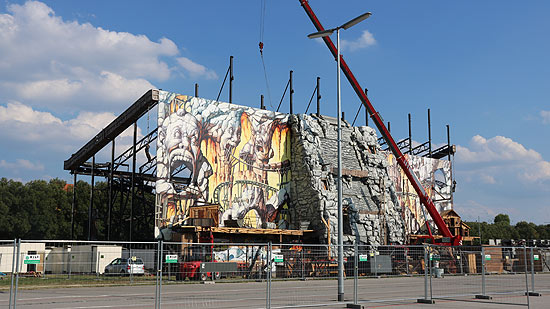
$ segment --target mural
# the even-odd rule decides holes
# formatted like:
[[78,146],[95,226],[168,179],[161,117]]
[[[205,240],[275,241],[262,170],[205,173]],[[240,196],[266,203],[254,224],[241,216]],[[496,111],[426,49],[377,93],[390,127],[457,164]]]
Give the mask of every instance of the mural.
[[[452,173],[451,162],[445,160],[441,160],[423,157],[406,155],[413,170],[433,201],[439,213],[445,210],[452,209]],[[389,175],[394,183],[399,202],[402,207],[406,231],[407,234],[415,234],[425,223],[426,216],[429,222],[433,221],[422,204],[412,185],[408,180],[406,175],[399,166],[393,154],[388,152],[387,159],[389,163],[388,170]]]
[[[185,224],[191,207],[208,204],[219,205],[219,226],[224,226],[226,220],[243,220],[244,226],[256,228],[265,227],[288,228],[288,210],[290,170],[290,132],[288,124],[288,115],[221,102],[161,91],[159,95],[157,157],[157,227],[161,228],[177,224]],[[171,180],[176,176],[189,176],[191,180],[187,186]]]

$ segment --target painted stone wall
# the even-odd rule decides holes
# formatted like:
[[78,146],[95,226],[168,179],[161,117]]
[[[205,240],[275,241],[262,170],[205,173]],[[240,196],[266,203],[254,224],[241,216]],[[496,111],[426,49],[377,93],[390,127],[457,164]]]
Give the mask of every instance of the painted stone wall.
[[[190,207],[205,204],[219,204],[220,226],[224,225],[225,220],[243,220],[245,227],[259,228],[266,225],[276,228],[287,228],[290,172],[290,153],[288,115],[238,105],[192,97],[164,91],[159,91],[159,98],[157,156],[157,180],[156,184],[157,202],[157,228],[161,229],[176,224],[183,224],[188,219]],[[170,177],[182,169],[182,176],[189,176],[192,182],[187,186],[174,184]]]
[[[160,90],[158,124],[157,157],[157,218],[156,222],[157,232],[172,225],[185,224],[191,207],[207,204],[219,205],[219,224],[223,227],[226,220],[241,220],[246,228],[313,229],[316,242],[337,244],[337,133],[336,118],[311,115],[290,115],[167,92]],[[423,207],[410,184],[396,163],[392,154],[381,150],[374,129],[366,126],[353,127],[343,121],[342,150],[344,225],[344,242],[351,245],[356,238],[363,244],[381,245],[405,243],[407,234],[417,232],[424,224]],[[412,167],[431,196],[440,212],[451,207],[451,162],[414,156],[409,158]],[[177,185],[170,177],[181,170],[179,176],[189,176],[191,181],[190,185]]]
[[[405,233],[402,209],[387,170],[388,163],[387,154],[380,150],[374,129],[367,127],[352,127],[345,123],[342,132],[343,201],[344,208],[344,243],[353,243],[357,235],[361,243],[374,245],[405,242]],[[302,115],[291,115],[291,169],[293,173],[293,180],[290,185],[291,199],[290,214],[294,228],[303,228],[307,225],[309,229],[314,229],[320,242],[337,244],[337,186],[336,182],[337,152],[336,118]]]
[[[434,203],[439,213],[452,208],[452,165],[450,161],[446,160],[441,160],[423,157],[406,155],[412,168]],[[396,190],[399,202],[402,207],[405,225],[406,234],[412,234],[416,233],[425,226],[425,219],[424,212],[427,217],[431,227],[435,228],[433,221],[422,204],[412,185],[408,180],[406,176],[398,165],[394,155],[388,152],[387,156],[388,164],[388,171]]]

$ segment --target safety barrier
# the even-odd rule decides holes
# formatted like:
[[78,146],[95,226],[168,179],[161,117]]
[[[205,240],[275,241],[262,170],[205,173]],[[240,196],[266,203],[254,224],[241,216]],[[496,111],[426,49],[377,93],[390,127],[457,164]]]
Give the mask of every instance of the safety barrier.
[[[99,306],[107,304],[161,308],[162,304],[186,308],[253,307],[277,308],[330,305],[357,306],[381,303],[428,303],[459,301],[529,306],[533,298],[550,291],[550,252],[549,248],[488,246],[478,247],[454,247],[430,245],[398,245],[376,246],[355,244],[343,246],[344,286],[345,300],[338,302],[338,275],[337,246],[324,244],[231,243],[131,242],[26,240],[0,241],[0,267],[3,289],[11,292],[0,295],[0,302],[11,308],[21,305],[47,307],[71,306],[71,302],[88,302]],[[57,288],[53,295],[48,288]]]

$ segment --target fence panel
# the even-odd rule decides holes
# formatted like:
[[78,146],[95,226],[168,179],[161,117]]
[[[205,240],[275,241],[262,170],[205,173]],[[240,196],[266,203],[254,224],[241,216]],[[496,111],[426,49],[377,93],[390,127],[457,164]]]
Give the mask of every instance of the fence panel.
[[428,245],[428,266],[431,292],[434,299],[441,298],[468,299],[472,299],[477,295],[483,294],[482,288],[483,282],[482,272],[481,247],[458,247],[440,246]]
[[[213,308],[230,307],[234,308],[251,306],[262,307],[266,305],[268,261],[268,245],[264,243],[251,244],[245,243],[192,243],[164,242],[162,257],[162,304],[168,304],[177,306],[181,308]],[[192,283],[203,283],[198,285]]]
[[[17,285],[17,305],[37,306],[46,308],[69,307],[91,299],[99,306],[115,303],[126,304],[149,307],[154,305],[155,285],[154,271],[155,267],[156,243],[138,242],[55,241],[54,241],[21,240],[19,246],[19,267]],[[76,286],[82,289],[77,295],[70,292]],[[55,288],[58,293],[52,294],[49,288]]]
[[[375,303],[380,302],[385,303],[389,302],[396,303],[412,303],[424,296],[424,248],[421,246],[407,246],[403,245],[387,246],[377,246],[359,245],[357,255],[358,264],[357,297],[357,303]],[[353,268],[352,267],[353,260],[349,260],[346,264],[346,273],[351,277]]]
[[[338,302],[338,266],[337,257],[338,247],[334,245],[284,244],[273,244],[273,281],[271,285],[271,303],[272,307],[291,306],[320,306],[324,304],[333,304]],[[352,260],[353,246],[343,246],[344,260]],[[344,294],[352,295],[353,287],[353,281],[347,280],[344,285]]]
[[[338,277],[337,247],[319,244],[277,244],[253,243],[221,243],[199,244],[172,242],[31,241],[22,239],[17,247],[9,240],[0,242],[0,271],[7,277],[16,272],[15,280],[0,280],[6,292],[13,282],[12,293],[0,294],[0,304],[7,307],[16,294],[19,305],[48,308],[74,307],[84,302],[94,306],[128,306],[149,308],[162,306],[188,308],[214,308],[283,307],[341,305],[354,302],[368,306],[376,303],[405,305],[415,303],[417,299],[429,299],[515,305],[528,305],[529,299],[525,294],[528,284],[532,303],[540,303],[543,298],[533,299],[533,295],[550,291],[550,271],[547,265],[550,258],[550,249],[544,248],[486,246],[482,247],[412,246],[403,245],[381,246],[343,246],[345,302],[338,302]],[[354,262],[357,257],[357,282]]]
[[525,294],[527,290],[526,260],[530,255],[526,255],[523,248],[489,246],[479,247],[459,247],[437,246],[430,245],[430,287],[434,299],[440,298],[473,301],[487,301],[504,304],[526,305],[528,300]]

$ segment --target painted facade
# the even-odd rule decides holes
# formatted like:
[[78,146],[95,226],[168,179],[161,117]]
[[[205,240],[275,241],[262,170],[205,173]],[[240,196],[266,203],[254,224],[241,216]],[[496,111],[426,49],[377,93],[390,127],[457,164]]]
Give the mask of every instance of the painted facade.
[[[452,209],[452,165],[450,161],[423,157],[406,155],[407,159],[422,184],[433,201],[439,213],[445,210]],[[399,202],[402,208],[406,232],[408,234],[415,234],[425,223],[426,216],[430,223],[433,221],[425,208],[421,203],[419,198],[414,188],[403,171],[399,166],[393,154],[387,153],[388,167],[388,173],[394,185]]]
[[[289,198],[290,164],[290,152],[288,115],[269,111],[168,92],[160,90],[158,110],[157,171],[156,191],[157,195],[157,227],[161,229],[176,224],[185,224],[191,207],[207,204],[219,204],[219,225],[223,227],[226,220],[243,220],[244,226],[258,228],[266,225],[279,228],[286,228]],[[192,182],[188,185],[179,185],[171,181],[171,176],[189,176]]]

